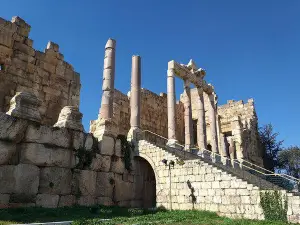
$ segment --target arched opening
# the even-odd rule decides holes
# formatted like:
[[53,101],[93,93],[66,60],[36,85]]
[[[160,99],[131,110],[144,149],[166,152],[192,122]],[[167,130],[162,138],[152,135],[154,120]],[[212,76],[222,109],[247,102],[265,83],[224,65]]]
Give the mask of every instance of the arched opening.
[[212,151],[212,147],[211,144],[208,144],[207,146],[207,150]]
[[156,185],[155,174],[149,162],[141,157],[136,156],[134,159],[135,163],[135,186],[136,200],[137,200],[141,203],[140,207],[147,208],[151,208],[156,206]]

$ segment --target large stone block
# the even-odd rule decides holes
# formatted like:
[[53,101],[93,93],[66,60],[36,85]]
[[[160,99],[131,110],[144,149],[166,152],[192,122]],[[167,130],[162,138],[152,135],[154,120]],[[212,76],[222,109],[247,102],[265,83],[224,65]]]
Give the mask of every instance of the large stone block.
[[85,196],[90,195],[92,196],[95,195],[96,191],[96,186],[97,172],[86,170],[77,170],[75,171],[74,171],[72,183],[72,191],[73,193]]
[[17,92],[15,96],[11,99],[9,111],[6,113],[9,115],[20,118],[30,120],[37,122],[41,122],[41,118],[38,107],[39,107],[41,103],[40,102],[36,96],[32,93],[26,92]]
[[76,205],[76,197],[73,195],[65,195],[67,196],[62,196],[60,197],[58,207],[73,206],[75,203]]
[[111,198],[112,200],[113,194],[113,190],[115,183],[114,177],[115,179],[114,173],[110,172],[99,172],[97,173],[96,188],[96,196],[107,197]]
[[95,154],[97,155],[95,156],[97,157],[93,158],[90,168],[91,168],[91,170],[99,172],[100,171],[108,172],[110,170],[111,162],[111,157],[106,155]]
[[96,198],[93,196],[87,195],[89,196],[82,196],[78,199],[77,204],[84,206],[91,206],[96,204]]
[[75,130],[82,131],[83,131],[82,118],[82,113],[80,113],[78,108],[73,106],[66,106],[61,110],[57,123],[53,126],[58,127],[63,127]]
[[29,125],[25,137],[25,142],[32,142],[51,145],[66,148],[72,147],[70,145],[71,135],[68,130],[64,128],[60,128],[45,126],[39,126]]
[[9,203],[10,195],[8,194],[0,194],[0,204],[8,204]]
[[39,166],[53,166],[69,168],[73,168],[75,165],[75,156],[72,150],[52,147],[47,147],[42,144],[30,143],[26,143],[19,146],[21,147],[20,162],[23,163],[33,164]]
[[111,162],[111,171],[116,173],[123,174],[125,171],[125,164],[123,159],[119,157],[115,156],[113,156]]
[[23,139],[25,131],[26,131],[28,123],[26,120],[18,119],[8,115],[1,112],[0,113],[0,139],[2,140],[6,140],[13,141],[18,143],[19,142]]
[[0,165],[4,164],[8,164],[9,160],[11,159],[13,155],[16,151],[16,144],[12,142],[8,142],[0,141]]
[[11,165],[7,165],[3,166],[0,166],[0,179],[1,183],[0,188],[0,193],[12,193],[14,192],[15,184],[15,178],[14,174],[15,170],[15,166]]
[[58,206],[59,196],[60,195],[43,194],[39,194],[37,195],[36,206],[39,206],[47,208],[56,208]]
[[40,180],[39,193],[44,193],[55,194],[66,195],[71,193],[71,187],[72,175],[71,170],[66,168],[50,167],[46,167],[41,169]]
[[98,197],[97,200],[97,204],[107,206],[113,206],[114,204],[111,198],[107,197]]
[[113,155],[114,153],[115,141],[113,137],[107,136],[102,136],[102,140],[99,141],[99,147],[101,154],[106,155]]
[[117,202],[124,201],[128,201],[133,200],[134,196],[134,187],[133,183],[128,182],[124,182],[121,175],[116,175],[115,178],[115,199]]
[[30,194],[35,194],[38,192],[39,180],[40,170],[37,166],[33,165],[25,164],[20,164],[16,166],[15,167],[15,193],[19,193],[19,194],[23,193]]
[[73,134],[73,145],[72,147],[76,150],[80,149],[78,148],[82,148],[84,147],[85,133],[77,131],[74,131]]

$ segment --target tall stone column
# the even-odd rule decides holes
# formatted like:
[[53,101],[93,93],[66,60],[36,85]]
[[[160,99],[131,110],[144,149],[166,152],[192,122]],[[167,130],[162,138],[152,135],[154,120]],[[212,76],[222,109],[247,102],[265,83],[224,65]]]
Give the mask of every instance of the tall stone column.
[[105,47],[104,68],[103,72],[102,99],[100,113],[100,118],[107,120],[112,118],[113,116],[113,98],[114,88],[115,66],[115,51],[116,41],[112,39],[109,39],[106,44]]
[[210,99],[209,110],[210,126],[211,136],[211,140],[212,152],[219,153],[218,146],[218,140],[216,119],[216,113],[215,98],[214,93],[210,93],[212,94],[209,94],[209,101]]
[[176,142],[176,117],[175,113],[176,109],[176,104],[175,85],[175,73],[174,69],[168,69],[167,74],[167,97],[168,117],[168,145],[174,145]]
[[190,149],[190,146],[194,144],[192,126],[192,115],[191,102],[190,83],[189,81],[185,80],[184,81],[184,114],[185,132],[185,149]]
[[136,55],[132,56],[132,64],[131,81],[130,102],[130,111],[131,113],[130,118],[130,122],[131,128],[128,134],[128,139],[132,140],[137,141],[140,130],[141,101],[140,98],[141,100],[140,94],[141,96],[141,60],[140,56],[134,56]]
[[206,136],[206,129],[205,112],[204,103],[203,90],[198,88],[199,104],[198,114],[197,127],[197,135],[198,147],[201,149],[206,149],[207,144],[206,141],[207,137]]

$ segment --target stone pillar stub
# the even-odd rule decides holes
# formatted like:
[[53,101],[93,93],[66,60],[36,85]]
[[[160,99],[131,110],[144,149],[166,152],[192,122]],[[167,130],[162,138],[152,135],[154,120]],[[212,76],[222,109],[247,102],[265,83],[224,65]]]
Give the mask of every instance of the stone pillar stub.
[[175,145],[177,141],[176,140],[176,117],[175,113],[176,109],[176,103],[175,84],[175,73],[174,69],[168,69],[167,74],[167,97],[168,117],[168,145]]
[[74,106],[65,106],[60,112],[58,120],[56,124],[54,124],[54,127],[64,127],[70,129],[81,131],[83,131],[82,118],[82,113],[80,113],[78,108]]
[[15,96],[11,99],[10,104],[10,106],[9,110],[6,114],[16,117],[33,121],[37,122],[41,122],[41,118],[39,110],[39,107],[41,103],[38,99],[33,93],[23,92],[17,92]]
[[211,140],[212,152],[219,153],[218,146],[218,139],[217,130],[216,115],[216,111],[215,98],[214,93],[210,93],[212,94],[209,94],[209,103],[210,101],[209,108],[209,114],[210,122]]
[[130,112],[131,110],[130,119],[130,123],[131,127],[127,137],[130,140],[136,141],[139,139],[139,135],[141,131],[140,128],[141,105],[141,57],[139,56],[134,55],[133,57],[132,55],[132,64],[131,81],[130,102]]
[[205,116],[204,99],[203,94],[203,90],[198,88],[199,104],[198,116],[197,125],[197,133],[198,147],[201,149],[206,149],[207,144],[206,127]]
[[116,41],[112,39],[109,39],[106,44],[105,47],[104,67],[103,72],[102,99],[100,111],[100,118],[105,119],[112,119],[113,113],[113,96],[114,90],[115,68],[115,53]]
[[190,82],[186,80],[184,80],[184,114],[185,132],[185,149],[190,149],[191,145],[195,144],[194,143],[192,127],[192,116],[191,101]]

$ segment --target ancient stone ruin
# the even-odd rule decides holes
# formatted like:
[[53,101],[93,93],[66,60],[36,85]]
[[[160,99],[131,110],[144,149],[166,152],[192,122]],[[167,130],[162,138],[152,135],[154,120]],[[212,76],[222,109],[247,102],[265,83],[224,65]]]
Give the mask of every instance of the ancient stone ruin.
[[[29,38],[30,26],[22,18],[14,17],[11,22],[0,19],[0,207],[18,207],[29,206],[56,207],[78,205],[114,205],[130,207],[164,207],[168,209],[194,209],[214,211],[221,215],[236,218],[265,219],[260,203],[260,192],[268,190],[278,190],[288,197],[288,219],[292,222],[300,222],[300,197],[288,191],[267,179],[262,162],[262,157],[258,143],[257,119],[253,98],[246,102],[229,100],[227,104],[218,107],[216,89],[205,81],[206,70],[197,67],[193,59],[187,65],[172,61],[168,62],[167,81],[167,93],[156,94],[146,89],[141,88],[141,57],[134,55],[132,61],[131,88],[129,94],[124,94],[114,88],[116,43],[112,38],[107,41],[105,48],[101,107],[98,118],[90,122],[90,133],[83,132],[82,115],[79,111],[80,79],[79,75],[69,63],[65,62],[57,44],[49,42],[44,52],[33,49],[33,41]],[[175,76],[184,80],[183,92],[178,102],[175,96]],[[196,87],[191,89],[191,83]]]

